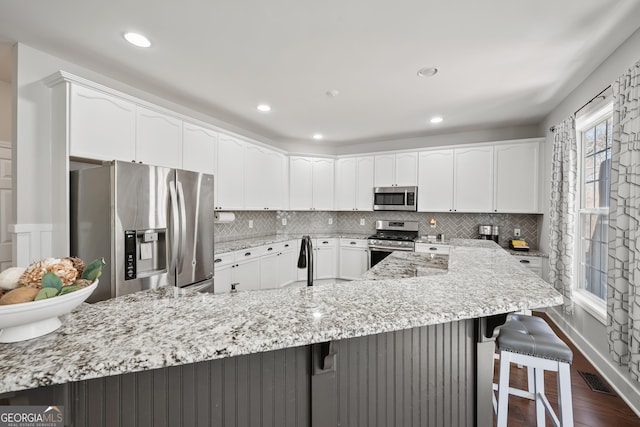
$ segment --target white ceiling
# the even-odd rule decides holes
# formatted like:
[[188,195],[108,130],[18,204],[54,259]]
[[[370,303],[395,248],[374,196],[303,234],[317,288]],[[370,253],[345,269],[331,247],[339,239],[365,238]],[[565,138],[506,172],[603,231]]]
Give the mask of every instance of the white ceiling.
[[[23,43],[129,83],[271,139],[284,142],[308,142],[315,131],[325,135],[324,145],[410,137],[457,131],[537,124],[640,25],[640,1],[632,0],[394,0],[325,0],[321,1],[281,0],[188,0],[174,1],[142,0],[40,0],[18,1],[0,0],[0,41]],[[130,30],[142,32],[152,40],[152,47],[145,50],[129,46],[120,36]],[[431,78],[418,78],[417,70],[426,66],[438,67],[439,73]],[[257,103],[271,103],[273,110],[267,114],[256,112]],[[433,115],[443,115],[444,122],[436,126],[427,121]],[[324,94],[332,88],[341,91],[334,99]]]

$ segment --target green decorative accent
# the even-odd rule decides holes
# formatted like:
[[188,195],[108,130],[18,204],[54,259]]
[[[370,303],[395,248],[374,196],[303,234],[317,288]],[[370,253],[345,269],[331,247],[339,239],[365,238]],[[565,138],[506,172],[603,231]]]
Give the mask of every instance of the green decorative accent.
[[54,287],[43,287],[38,293],[35,298],[34,301],[46,299],[57,296],[59,291]]
[[42,276],[41,285],[42,289],[49,288],[54,288],[56,291],[56,295],[61,289],[63,285],[61,279],[55,274],[51,272],[47,272]]
[[107,264],[105,263],[104,258],[100,258],[95,260],[85,267],[82,276],[83,279],[91,280],[93,282],[100,277],[102,271],[102,267]]
[[61,296],[74,291],[75,291],[82,288],[81,287],[77,285],[68,285],[70,286],[65,286],[61,288],[60,294]]

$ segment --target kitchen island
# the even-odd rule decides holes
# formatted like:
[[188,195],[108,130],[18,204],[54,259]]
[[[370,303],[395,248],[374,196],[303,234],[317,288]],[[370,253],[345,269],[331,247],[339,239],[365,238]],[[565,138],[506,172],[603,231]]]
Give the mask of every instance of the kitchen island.
[[[406,425],[411,420],[432,420],[435,426],[448,419],[448,425],[471,425],[491,415],[477,387],[487,387],[486,380],[478,378],[478,370],[492,366],[492,344],[480,320],[514,311],[560,305],[563,298],[551,286],[521,266],[496,244],[463,240],[453,241],[445,272],[388,279],[355,281],[323,286],[218,294],[192,294],[170,289],[147,291],[91,305],[85,304],[65,317],[62,327],[52,334],[25,342],[0,345],[0,391],[7,398],[41,404],[64,404],[76,424],[107,425],[117,424],[164,425],[218,424],[252,425],[259,419],[266,425],[348,425],[385,418],[383,425]],[[385,272],[384,264],[403,262],[393,255],[375,267]]]

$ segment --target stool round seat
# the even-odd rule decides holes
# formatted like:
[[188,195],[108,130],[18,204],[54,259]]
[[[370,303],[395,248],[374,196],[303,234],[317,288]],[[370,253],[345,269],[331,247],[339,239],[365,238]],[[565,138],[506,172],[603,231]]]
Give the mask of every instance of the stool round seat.
[[516,353],[568,363],[572,363],[573,354],[570,348],[561,340],[557,336],[545,321],[538,317],[514,314],[500,329],[499,334],[496,340],[496,344],[499,350],[504,350]]

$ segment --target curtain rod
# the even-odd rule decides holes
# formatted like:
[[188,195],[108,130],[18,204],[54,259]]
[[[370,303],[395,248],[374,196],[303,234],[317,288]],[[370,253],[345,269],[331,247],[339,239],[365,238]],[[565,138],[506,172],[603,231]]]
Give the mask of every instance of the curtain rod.
[[[583,109],[591,103],[598,98],[605,92],[611,88],[611,85],[609,85],[606,87],[593,97],[574,112],[574,116],[576,115]],[[555,131],[555,126],[551,126],[549,129],[550,133]]]
[[609,85],[606,87],[596,95],[579,108],[574,112],[574,116],[575,115],[587,106],[592,102],[598,98],[605,92],[611,88],[611,85]]

